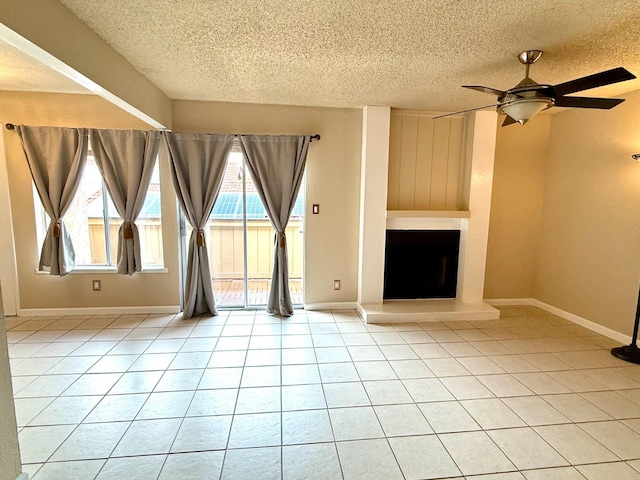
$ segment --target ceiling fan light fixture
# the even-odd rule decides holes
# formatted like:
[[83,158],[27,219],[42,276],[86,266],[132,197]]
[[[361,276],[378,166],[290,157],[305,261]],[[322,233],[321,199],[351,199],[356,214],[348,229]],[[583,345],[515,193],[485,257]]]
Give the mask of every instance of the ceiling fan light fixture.
[[541,98],[526,98],[509,101],[499,107],[499,112],[507,115],[517,122],[523,125],[540,112],[548,108],[552,107],[554,103],[552,98],[543,97]]
[[505,90],[501,90],[480,85],[464,85],[462,87],[497,96],[497,100],[495,104],[441,115],[432,118],[439,118],[483,109],[495,106],[498,112],[507,115],[502,127],[515,123],[519,123],[523,125],[541,111],[555,106],[562,107],[602,109],[611,109],[625,100],[623,99],[599,98],[589,97],[567,96],[573,93],[635,79],[635,75],[622,67],[615,68],[572,80],[555,85],[540,84],[529,77],[529,70],[531,65],[540,59],[543,52],[539,50],[529,50],[521,52],[518,56],[519,61],[525,65],[525,76],[515,87]]

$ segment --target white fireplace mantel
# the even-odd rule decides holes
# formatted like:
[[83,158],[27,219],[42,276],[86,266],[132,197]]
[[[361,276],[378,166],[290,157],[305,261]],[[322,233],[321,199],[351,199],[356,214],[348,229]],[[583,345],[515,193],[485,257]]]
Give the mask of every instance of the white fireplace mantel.
[[460,230],[463,224],[469,220],[469,211],[396,211],[386,211],[386,230]]
[[[467,133],[466,160],[468,167],[468,210],[442,211],[412,211],[386,210],[389,153],[389,127],[390,109],[386,107],[365,107],[363,118],[363,141],[361,175],[361,197],[358,308],[367,323],[497,319],[500,311],[483,302],[483,295],[497,120],[495,112],[480,111],[470,114]],[[399,300],[383,301],[385,238],[387,229],[426,230],[461,230],[457,294],[456,299]]]

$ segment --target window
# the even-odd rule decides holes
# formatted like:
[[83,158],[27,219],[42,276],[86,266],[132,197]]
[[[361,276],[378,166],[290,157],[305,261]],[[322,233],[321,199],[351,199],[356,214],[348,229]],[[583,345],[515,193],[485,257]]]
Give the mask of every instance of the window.
[[[72,240],[75,253],[75,262],[78,267],[89,266],[116,267],[117,260],[118,231],[122,221],[108,193],[94,158],[90,150],[80,184],[70,208],[63,218]],[[163,252],[158,162],[156,161],[150,185],[140,214],[136,222],[140,236],[141,254],[143,266],[155,267],[163,266]],[[43,208],[34,187],[36,211],[36,221],[39,248],[41,248],[50,219]]]

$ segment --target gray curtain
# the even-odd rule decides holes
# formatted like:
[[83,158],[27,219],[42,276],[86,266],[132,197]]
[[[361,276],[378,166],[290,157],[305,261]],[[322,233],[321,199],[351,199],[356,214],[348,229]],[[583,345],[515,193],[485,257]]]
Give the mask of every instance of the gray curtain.
[[170,156],[172,177],[178,199],[186,217],[193,229],[189,242],[185,288],[183,318],[187,319],[195,315],[210,312],[217,315],[213,293],[213,289],[206,243],[205,227],[221,186],[227,156],[232,147],[234,135],[197,134],[164,132],[164,136]]
[[108,191],[119,215],[124,219],[118,233],[117,273],[131,275],[142,268],[139,232],[135,222],[142,208],[149,186],[159,146],[160,132],[154,131],[122,130],[99,130],[90,130],[92,147],[96,163],[101,172]]
[[34,183],[44,208],[51,220],[43,244],[39,264],[39,271],[49,271],[51,275],[64,276],[75,268],[75,254],[70,236],[62,220],[70,206],[79,185],[87,154],[87,129],[60,128],[56,127],[38,127],[16,126]]
[[285,230],[295,203],[303,175],[311,136],[258,136],[244,135],[240,137],[242,150],[246,159],[249,171],[272,225],[276,231],[274,243],[274,265],[267,309],[267,313],[288,316],[293,315],[293,310],[288,281],[288,259]]

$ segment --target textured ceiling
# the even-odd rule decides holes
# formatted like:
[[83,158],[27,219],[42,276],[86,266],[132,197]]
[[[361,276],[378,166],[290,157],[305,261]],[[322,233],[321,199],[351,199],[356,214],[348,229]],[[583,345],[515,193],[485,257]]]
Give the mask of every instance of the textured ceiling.
[[69,93],[82,93],[86,94],[90,92],[66,77],[56,72],[7,43],[0,41],[0,90],[11,91],[27,91]]
[[[542,49],[546,55],[531,69],[531,77],[541,83],[554,84],[621,65],[640,76],[640,0],[422,0],[233,0],[60,0],[66,6],[172,99],[346,107],[377,105],[437,111],[450,111],[490,104],[496,97],[460,88],[461,84],[479,84],[501,89],[512,87],[524,76],[524,68],[515,57],[521,50]],[[640,88],[640,80],[591,92],[600,95],[618,95]]]

